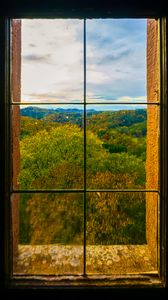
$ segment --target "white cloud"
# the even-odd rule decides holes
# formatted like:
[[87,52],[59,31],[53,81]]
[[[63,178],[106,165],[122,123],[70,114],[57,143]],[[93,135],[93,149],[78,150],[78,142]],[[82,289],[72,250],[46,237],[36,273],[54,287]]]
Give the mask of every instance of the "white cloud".
[[132,101],[139,102],[146,102],[146,96],[133,97],[127,96],[122,96],[124,97],[120,97],[116,100],[123,102],[122,101],[128,102]]
[[62,20],[22,20],[22,98],[26,101],[33,98],[32,94],[36,95],[34,100],[37,101],[38,95],[44,94],[53,96],[53,100],[57,101],[59,97],[64,97],[70,101],[74,99],[81,99],[83,92],[83,67],[82,63],[83,59],[83,22],[79,20]]
[[[41,19],[22,19],[22,100],[29,101],[56,101],[63,102],[83,100],[83,81],[84,77],[83,62],[83,20],[67,19],[55,19],[51,20]],[[130,101],[145,101],[146,88],[146,61],[145,20],[94,20],[87,20],[87,97],[88,101]]]

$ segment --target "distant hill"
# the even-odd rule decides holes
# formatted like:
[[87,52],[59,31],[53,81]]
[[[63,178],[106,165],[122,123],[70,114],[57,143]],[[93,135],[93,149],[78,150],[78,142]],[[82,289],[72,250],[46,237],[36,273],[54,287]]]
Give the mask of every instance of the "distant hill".
[[[59,122],[58,121],[56,115],[58,116],[59,114],[63,115],[64,113],[64,116],[77,115],[78,117],[83,115],[84,111],[82,109],[72,108],[65,109],[61,108],[51,109],[53,108],[40,108],[36,106],[30,106],[21,109],[21,116],[24,116],[39,119],[39,120],[45,118],[47,122],[47,117],[51,115],[53,115],[50,120],[51,122],[53,117],[53,121]],[[100,112],[98,112],[93,109],[89,109],[88,111],[87,109],[87,114],[91,115],[93,114],[97,114]]]
[[[146,144],[147,122],[147,109],[130,109],[98,111],[94,110],[87,110],[86,123],[87,135],[92,133],[93,138],[97,139],[105,150],[114,157],[115,154],[123,154],[129,156],[134,156],[144,162],[146,159]],[[73,108],[62,109],[64,108],[51,109],[46,107],[44,108],[30,106],[21,109],[21,140],[29,136],[30,138],[41,132],[42,136],[45,132],[49,132],[58,127],[62,131],[62,127],[66,129],[68,124],[75,125],[71,127],[75,129],[79,127],[83,133],[84,121],[84,117],[83,110],[77,108]]]
[[[108,128],[114,128],[120,126],[130,126],[136,123],[140,123],[146,121],[147,113],[146,109],[125,110],[115,111],[97,111],[93,109],[87,109],[87,119],[88,123],[98,125],[101,121],[101,127],[104,123]],[[42,119],[48,122],[60,122],[64,123],[67,122],[78,123],[77,119],[83,119],[84,112],[82,109],[74,108],[66,108],[68,109],[58,108],[54,109],[50,108],[40,108],[36,106],[30,106],[21,109],[21,116],[31,117],[39,120]]]
[[55,110],[54,109],[40,108],[32,106],[24,108],[21,109],[21,116],[31,117],[32,118],[41,119],[51,114],[55,113]]
[[133,124],[140,123],[146,121],[147,116],[147,112],[146,109],[135,109],[133,110],[129,110],[109,111],[105,111],[101,112],[97,115],[93,115],[91,119],[88,118],[88,125],[90,125],[94,127],[96,126],[97,127],[99,126],[103,128],[104,127],[110,129],[110,128],[123,127],[125,126],[128,127],[132,126]]

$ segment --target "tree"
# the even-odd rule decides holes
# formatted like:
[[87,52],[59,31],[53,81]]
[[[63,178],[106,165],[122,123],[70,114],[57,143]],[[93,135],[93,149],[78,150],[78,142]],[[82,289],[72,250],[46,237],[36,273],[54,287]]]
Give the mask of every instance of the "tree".
[[[21,167],[19,179],[21,188],[26,189],[79,189],[84,187],[84,180],[83,176],[84,170],[84,141],[83,130],[74,124],[56,124],[53,129],[51,125],[32,134],[23,137],[20,144],[21,148]],[[53,243],[76,244],[83,242],[83,195],[79,193],[43,194],[37,193],[35,194],[27,194],[21,196],[20,205],[20,242],[25,243],[40,244]],[[145,242],[144,218],[145,204],[144,197],[120,193],[93,192],[87,194],[87,240],[89,244],[103,244],[128,243],[134,240],[136,244]],[[145,186],[145,165],[142,159],[128,153],[110,153],[104,148],[103,141],[95,134],[88,129],[86,147],[87,187],[91,189],[107,189],[114,188],[119,189]],[[135,239],[135,233],[137,229],[137,239]],[[130,202],[131,196],[135,200]],[[138,214],[139,218],[135,218]]]
[[[21,154],[21,169],[19,178],[20,186],[24,189],[36,188],[36,183],[39,185],[40,180],[42,180],[42,184],[44,184],[44,178],[48,178],[49,174],[58,173],[64,165],[70,165],[77,169],[83,170],[84,166],[84,145],[83,130],[76,125],[72,124],[65,124],[49,130],[42,130],[32,136],[25,137],[21,142],[20,146]],[[102,142],[92,133],[88,130],[87,135],[87,167],[93,171],[102,170],[104,166],[104,162],[109,156],[106,150],[102,146]],[[48,189],[48,180],[44,186]],[[57,181],[53,187],[53,188],[57,188]]]

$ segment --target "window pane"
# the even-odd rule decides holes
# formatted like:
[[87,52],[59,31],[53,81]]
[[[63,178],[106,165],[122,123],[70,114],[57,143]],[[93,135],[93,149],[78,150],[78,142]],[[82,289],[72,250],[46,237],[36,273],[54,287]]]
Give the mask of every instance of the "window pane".
[[36,193],[32,194],[13,194],[12,198],[13,218],[14,221],[14,210],[16,213],[16,206],[18,206],[18,235],[16,237],[16,221],[13,225],[13,240],[15,243],[14,248],[18,248],[16,252],[14,250],[14,273],[19,274],[44,274],[48,275],[57,274],[79,274],[83,272],[83,196],[81,193],[51,194],[45,194]]
[[86,34],[87,38],[86,40],[87,46],[87,102],[122,102],[146,102],[146,24],[146,19],[93,19],[91,20],[87,20]]
[[[146,45],[146,20],[134,19],[94,19],[86,21],[86,85],[83,84],[84,69],[83,64],[83,20],[68,19],[46,20],[26,20],[22,21],[22,37],[21,41],[22,53],[21,66],[19,62],[20,48],[19,39],[12,36],[13,81],[13,101],[20,102],[20,106],[11,104],[12,176],[12,185],[15,190],[11,200],[13,256],[13,269],[15,274],[74,275],[82,274],[84,269],[84,260],[83,253],[86,253],[86,274],[134,274],[156,272],[159,261],[158,249],[159,233],[159,159],[160,151],[159,144],[160,126],[159,105],[152,104],[159,101],[159,65],[156,59],[154,64],[152,59],[159,56],[159,49],[157,45],[152,46],[154,55],[150,58],[150,45]],[[86,87],[86,141],[84,135],[84,112],[85,106],[81,104],[83,100],[84,87]],[[123,192],[127,189],[147,189],[158,190],[158,192]],[[52,193],[50,189],[62,189],[64,193]],[[104,189],[115,189],[121,192],[105,192]],[[21,100],[20,97],[20,66],[22,71],[21,78]],[[73,189],[84,189],[75,194]],[[86,200],[81,191],[87,194]],[[20,24],[14,31],[20,30]],[[29,189],[35,192],[27,194]],[[64,192],[72,189],[72,193]],[[41,189],[48,193],[42,193]],[[86,224],[86,236],[84,230]]]
[[14,175],[13,182],[14,188],[27,189],[66,189],[83,188],[83,162],[84,158],[83,127],[83,106],[64,105],[63,107],[56,106],[44,107],[31,106],[23,107],[13,106],[13,165]]
[[158,106],[152,105],[136,105],[87,105],[87,147],[86,151],[87,163],[87,187],[93,189],[124,189],[128,188],[151,189],[158,189],[158,172],[159,150],[159,110]]
[[[21,33],[22,31],[21,40],[21,102],[61,102],[65,103],[70,101],[75,102],[80,102],[83,98],[83,20],[73,19],[22,19],[21,22]],[[17,101],[14,98],[13,101]]]
[[[91,192],[87,194],[87,219],[86,223],[87,247],[87,260],[87,273],[119,274],[138,273],[156,271],[157,267],[158,223],[157,222],[156,217],[158,213],[158,197],[157,193],[152,193],[136,192],[132,193],[128,192],[113,192],[109,193],[103,192]],[[148,220],[146,223],[146,215]]]

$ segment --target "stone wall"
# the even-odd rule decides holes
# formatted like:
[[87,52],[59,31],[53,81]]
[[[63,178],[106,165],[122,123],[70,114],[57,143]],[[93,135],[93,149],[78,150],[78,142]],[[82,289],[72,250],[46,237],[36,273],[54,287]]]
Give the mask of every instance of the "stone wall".
[[[21,36],[21,21],[13,20],[12,23],[12,83],[11,81],[12,87],[12,97],[14,102],[20,102],[21,94]],[[11,151],[12,155],[12,182],[14,190],[19,188],[18,184],[17,179],[20,169],[20,153],[19,149],[20,149],[19,143],[20,139],[20,108],[17,106],[13,106],[11,110],[12,120],[11,129],[12,147]],[[12,207],[12,229],[13,251],[13,256],[17,255],[18,246],[19,238],[19,194],[13,194],[11,203]]]
[[[147,147],[146,160],[146,189],[158,189],[159,185],[159,168],[158,164],[159,160],[159,105],[148,105],[147,120],[147,138],[146,143]],[[147,103],[154,103],[159,102],[160,91],[159,84],[159,45],[158,26],[158,22],[152,19],[148,19],[147,22]],[[157,193],[150,192],[146,196],[146,232],[147,242],[153,258],[154,262],[156,261],[157,257],[157,244],[158,222],[158,197]]]

